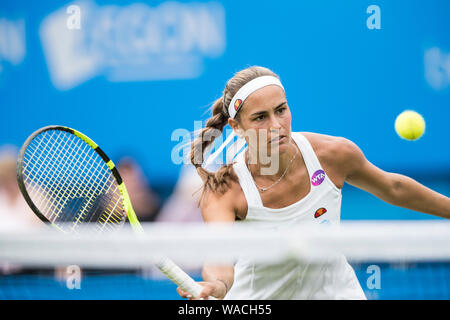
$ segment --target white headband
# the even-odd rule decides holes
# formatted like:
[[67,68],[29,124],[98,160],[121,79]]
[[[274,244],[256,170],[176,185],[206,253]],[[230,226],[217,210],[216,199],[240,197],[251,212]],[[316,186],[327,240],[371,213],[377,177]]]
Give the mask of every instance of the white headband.
[[[247,83],[236,93],[231,102],[228,109],[230,117],[234,118],[248,96],[259,89],[271,85],[276,85],[284,89],[279,79],[273,76],[262,76],[252,80]],[[206,159],[205,168],[212,164],[215,159],[216,159],[229,143],[233,140],[236,135],[237,134],[233,131],[228,137],[224,143],[212,154]],[[227,151],[227,164],[231,160],[240,152],[242,148],[245,144],[245,139],[240,138],[231,145]]]
[[281,83],[279,79],[273,76],[261,76],[250,81],[240,88],[233,98],[228,108],[229,114],[231,118],[234,118],[242,105],[249,95],[258,90],[264,87],[271,85],[276,85],[280,87],[284,90],[284,88]]

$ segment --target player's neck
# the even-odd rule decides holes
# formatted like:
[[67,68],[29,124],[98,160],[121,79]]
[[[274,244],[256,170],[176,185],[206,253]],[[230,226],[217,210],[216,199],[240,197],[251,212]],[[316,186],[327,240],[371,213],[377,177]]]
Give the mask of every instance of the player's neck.
[[294,157],[300,158],[298,149],[292,142],[285,152],[275,152],[271,153],[267,156],[263,155],[257,152],[252,153],[247,151],[246,158],[247,166],[249,170],[253,177],[263,176],[270,180],[275,180],[285,173],[288,168],[293,165]]

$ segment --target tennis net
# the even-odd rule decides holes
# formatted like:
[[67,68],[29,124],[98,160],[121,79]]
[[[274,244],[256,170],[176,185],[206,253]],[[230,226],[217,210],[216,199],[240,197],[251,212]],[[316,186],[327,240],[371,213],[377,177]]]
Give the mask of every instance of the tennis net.
[[181,299],[176,292],[176,285],[169,281],[152,264],[163,257],[170,257],[196,280],[201,280],[201,268],[204,263],[226,263],[244,258],[263,264],[285,261],[309,261],[318,263],[337,253],[344,254],[354,269],[357,277],[368,299],[450,299],[450,223],[440,220],[423,221],[395,222],[360,222],[344,221],[339,227],[310,225],[299,228],[281,227],[277,229],[268,229],[263,226],[246,224],[222,225],[210,225],[144,224],[144,233],[136,234],[127,226],[119,231],[98,234],[88,227],[76,234],[64,234],[48,228],[36,230],[0,230],[0,299]]

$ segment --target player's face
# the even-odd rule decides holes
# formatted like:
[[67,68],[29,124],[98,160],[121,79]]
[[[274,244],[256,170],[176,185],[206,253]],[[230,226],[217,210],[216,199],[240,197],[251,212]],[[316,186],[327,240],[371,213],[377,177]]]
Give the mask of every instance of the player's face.
[[[240,118],[239,122],[235,122],[233,128],[241,130],[250,146],[253,142],[253,147],[260,148],[265,147],[269,150],[273,150],[277,147],[280,153],[286,150],[291,142],[291,114],[287,103],[285,94],[283,89],[274,85],[270,85],[254,92],[245,100],[244,104],[239,112]],[[254,142],[249,137],[251,132],[255,132],[257,136],[257,146],[254,146]]]

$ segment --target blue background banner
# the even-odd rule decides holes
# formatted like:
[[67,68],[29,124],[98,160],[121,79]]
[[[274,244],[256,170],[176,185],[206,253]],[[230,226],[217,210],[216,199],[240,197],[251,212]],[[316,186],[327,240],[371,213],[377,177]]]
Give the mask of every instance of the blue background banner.
[[[345,137],[355,142],[371,162],[385,170],[407,174],[448,196],[450,188],[450,132],[448,128],[450,117],[450,2],[442,0],[424,1],[244,1],[160,1],[142,2],[109,0],[72,2],[1,1],[0,9],[0,143],[20,146],[33,131],[46,125],[59,124],[75,128],[91,137],[115,160],[126,154],[137,158],[153,186],[169,189],[176,181],[182,165],[172,162],[172,150],[181,142],[171,138],[176,128],[194,132],[194,121],[208,120],[210,104],[220,96],[226,82],[235,72],[252,65],[266,66],[280,75],[286,90],[295,131],[310,131]],[[347,186],[343,189],[351,200],[343,204],[343,218],[412,218],[407,210],[392,208],[369,195]],[[399,138],[394,130],[395,117],[406,108],[416,110],[424,116],[427,125],[425,135],[417,141],[411,142]],[[426,214],[415,214],[413,218],[427,218]]]

